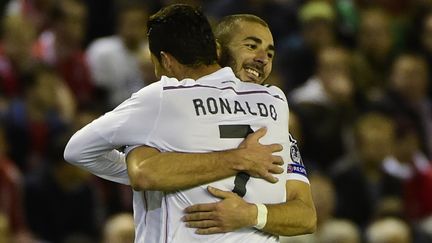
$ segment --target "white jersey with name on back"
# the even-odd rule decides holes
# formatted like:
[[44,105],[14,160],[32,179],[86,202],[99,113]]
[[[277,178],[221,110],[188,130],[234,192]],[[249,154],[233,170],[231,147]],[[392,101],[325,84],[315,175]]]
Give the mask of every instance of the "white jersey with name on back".
[[[295,142],[288,134],[288,108],[285,96],[280,89],[242,82],[237,79],[230,68],[224,68],[216,72],[197,80],[187,79],[180,81],[173,78],[163,77],[160,81],[140,90],[114,110],[101,117],[79,132],[89,134],[87,143],[92,142],[92,147],[88,152],[127,145],[148,145],[163,151],[172,151],[198,153],[236,148],[247,134],[262,127],[267,127],[267,134],[259,141],[263,144],[279,143],[283,145],[283,151],[279,153],[284,159],[284,173],[277,176],[280,182],[273,184],[259,178],[253,178],[241,173],[235,176],[191,189],[167,193],[153,191],[141,192],[134,192],[134,215],[136,226],[136,242],[160,243],[167,242],[173,243],[188,242],[224,242],[228,243],[253,242],[278,242],[278,237],[250,228],[227,233],[201,236],[194,233],[194,229],[187,228],[181,220],[184,208],[199,203],[215,202],[221,200],[210,195],[207,191],[208,185],[224,190],[236,192],[249,202],[260,203],[280,203],[286,200],[286,181],[292,179],[308,182]],[[124,176],[128,173],[116,173],[115,175]],[[122,182],[128,179],[122,177]],[[94,165],[80,165],[86,167]]]

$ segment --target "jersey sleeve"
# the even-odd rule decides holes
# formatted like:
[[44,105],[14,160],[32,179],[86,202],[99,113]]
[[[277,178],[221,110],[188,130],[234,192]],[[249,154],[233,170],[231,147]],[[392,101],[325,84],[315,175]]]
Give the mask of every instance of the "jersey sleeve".
[[105,114],[84,127],[74,134],[67,145],[64,154],[65,159],[69,162],[105,179],[125,184],[129,184],[129,182],[125,160],[125,155],[117,150],[118,149],[125,146],[139,144],[145,144],[154,126],[158,116],[160,107],[161,89],[161,83],[157,82],[142,89],[135,94],[112,111]]
[[[288,144],[289,148],[288,155],[288,160],[286,170],[286,180],[299,180],[304,182],[310,185],[307,174],[307,171],[303,162],[297,142],[288,131]],[[278,96],[285,101],[287,108],[287,115],[289,111],[287,99],[283,91],[279,88],[275,86],[270,86],[269,88],[274,94]],[[289,119],[288,118],[287,127],[289,123]]]
[[289,160],[287,165],[286,178],[288,180],[299,180],[304,182],[308,184],[310,184],[308,179],[307,172],[301,157],[299,149],[297,143],[297,142],[289,133]]
[[[288,141],[287,140],[288,148],[288,159],[286,167],[286,180],[299,180],[304,182],[310,185],[308,178],[307,171],[303,162],[297,142],[288,131],[287,137]],[[289,109],[287,99],[284,93],[281,89],[276,86],[268,86],[269,90],[276,96],[280,97],[285,102],[287,115],[287,121],[286,123],[288,127],[289,121]]]

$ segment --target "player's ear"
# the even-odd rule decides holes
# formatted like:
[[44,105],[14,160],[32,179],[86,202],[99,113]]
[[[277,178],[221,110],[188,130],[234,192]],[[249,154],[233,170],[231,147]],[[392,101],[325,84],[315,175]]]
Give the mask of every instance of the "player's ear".
[[161,60],[161,64],[164,69],[169,70],[171,69],[172,62],[171,58],[169,54],[162,51],[160,52]]

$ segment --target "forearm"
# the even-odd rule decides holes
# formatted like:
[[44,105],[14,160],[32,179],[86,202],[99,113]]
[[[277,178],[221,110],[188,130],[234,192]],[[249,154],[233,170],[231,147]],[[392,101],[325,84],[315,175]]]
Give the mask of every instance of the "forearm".
[[316,219],[315,210],[302,201],[298,199],[281,204],[272,204],[266,205],[268,211],[267,218],[267,222],[265,227],[261,230],[265,232],[277,235],[290,236],[312,233],[315,231],[316,223]]
[[[277,204],[265,204],[267,211],[267,220],[265,226],[261,231],[276,235],[291,236],[312,233],[316,230],[316,213],[310,190],[310,187],[307,183],[295,180],[289,180],[286,185],[287,197],[286,202]],[[245,207],[248,211],[247,216],[249,219],[243,227],[249,227],[258,223],[257,220],[258,211],[256,206],[252,207]],[[249,202],[248,205],[252,205]]]
[[315,207],[313,202],[309,184],[302,181],[294,180],[288,180],[286,183],[286,195],[287,199],[286,202],[278,204],[272,204],[266,205],[268,211],[266,224],[262,231],[278,235],[289,236],[312,233],[315,231],[317,221]]
[[192,154],[188,153],[183,153],[171,152],[161,153],[153,151],[154,155],[143,160],[139,159],[134,159],[140,157],[139,152],[144,156],[149,156],[150,147],[145,150],[137,151],[132,151],[133,155],[128,155],[128,171],[132,186],[137,190],[154,190],[167,191],[180,190],[204,184],[222,179],[236,174],[240,168],[235,169],[235,153],[230,150],[218,152]]

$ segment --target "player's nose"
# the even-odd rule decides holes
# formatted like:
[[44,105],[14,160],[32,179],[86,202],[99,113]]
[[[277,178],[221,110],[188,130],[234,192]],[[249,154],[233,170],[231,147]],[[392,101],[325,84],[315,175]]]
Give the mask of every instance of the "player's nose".
[[269,60],[269,59],[268,55],[266,51],[261,49],[262,50],[257,50],[256,54],[255,55],[254,61],[258,62],[264,65],[264,66],[268,64]]

